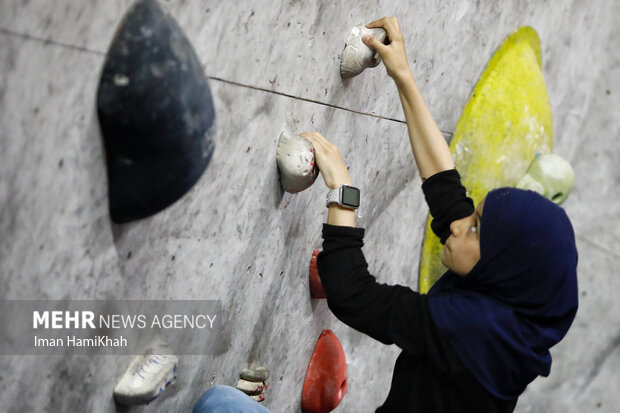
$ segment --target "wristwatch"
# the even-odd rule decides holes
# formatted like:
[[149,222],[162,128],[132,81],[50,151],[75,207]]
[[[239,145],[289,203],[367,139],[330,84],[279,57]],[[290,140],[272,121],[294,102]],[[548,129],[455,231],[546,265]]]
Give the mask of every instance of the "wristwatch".
[[332,203],[336,203],[341,206],[346,208],[353,209],[357,209],[360,204],[360,190],[355,187],[347,185],[342,185],[342,186],[331,191],[327,194],[326,205],[328,208]]

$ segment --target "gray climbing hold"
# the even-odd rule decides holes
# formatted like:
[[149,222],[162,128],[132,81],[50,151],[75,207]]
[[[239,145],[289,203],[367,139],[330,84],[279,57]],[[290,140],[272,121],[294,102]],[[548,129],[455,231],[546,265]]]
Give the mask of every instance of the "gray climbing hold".
[[172,17],[163,11],[156,0],[138,0],[128,11],[120,24],[106,57],[97,93],[97,110],[105,147],[108,175],[110,214],[115,222],[126,222],[146,217],[156,213],[178,200],[195,184],[209,164],[214,148],[212,137],[214,130],[215,113],[210,90],[202,67],[191,45],[181,29]]
[[257,382],[262,382],[266,381],[269,377],[270,372],[267,368],[260,366],[253,368],[243,368],[240,374],[240,378],[248,381]]
[[292,193],[296,193],[305,190],[313,184],[317,177],[319,172],[315,162],[314,148],[308,140],[299,136],[282,132],[278,144],[276,158],[280,175],[281,184],[285,191]]
[[380,64],[381,60],[380,56],[370,47],[363,43],[362,37],[367,34],[372,35],[377,38],[380,42],[384,42],[387,36],[386,31],[381,28],[367,28],[363,25],[359,25],[352,28],[346,43],[341,57],[340,70],[342,78],[350,78],[358,75],[367,68],[375,67]]

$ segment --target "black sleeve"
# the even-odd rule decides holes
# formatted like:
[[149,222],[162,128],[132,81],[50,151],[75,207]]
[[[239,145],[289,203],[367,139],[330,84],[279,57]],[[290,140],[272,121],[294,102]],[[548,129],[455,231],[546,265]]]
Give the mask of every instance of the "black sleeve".
[[433,336],[427,333],[432,323],[428,309],[427,298],[405,286],[380,284],[368,271],[365,258],[362,252],[364,229],[329,225],[325,224],[323,228],[323,251],[318,255],[317,267],[330,310],[344,323],[386,344],[395,344],[412,355],[426,354],[427,349],[426,338]]
[[446,241],[450,234],[450,224],[454,221],[471,215],[475,211],[472,199],[467,197],[465,188],[461,183],[460,176],[456,169],[443,171],[431,176],[423,182],[422,187],[432,218],[431,227],[433,231],[440,239],[442,244]]

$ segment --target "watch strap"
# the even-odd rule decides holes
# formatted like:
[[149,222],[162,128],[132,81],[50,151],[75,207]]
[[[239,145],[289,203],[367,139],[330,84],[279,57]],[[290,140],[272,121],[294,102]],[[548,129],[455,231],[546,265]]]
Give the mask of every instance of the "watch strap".
[[[331,204],[336,203],[342,207],[355,210],[359,207],[359,188],[348,185],[345,184],[335,189],[328,192],[326,201],[326,205],[328,208]],[[344,198],[351,199],[351,191],[357,192],[357,201],[355,204],[351,204],[344,201]]]
[[336,203],[342,206],[340,194],[341,192],[341,187],[339,187],[328,192],[326,199],[326,206],[329,207],[332,203]]

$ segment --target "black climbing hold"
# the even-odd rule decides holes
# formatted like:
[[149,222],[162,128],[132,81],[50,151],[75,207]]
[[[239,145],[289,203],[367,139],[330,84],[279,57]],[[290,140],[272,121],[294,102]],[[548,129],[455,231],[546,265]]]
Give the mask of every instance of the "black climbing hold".
[[109,49],[98,88],[97,107],[105,148],[108,174],[110,211],[112,219],[117,222],[127,222],[149,216],[169,206],[185,194],[196,182],[209,164],[214,148],[211,136],[214,130],[215,114],[210,90],[201,65],[191,45],[181,29],[172,17],[163,11],[155,0],[139,0],[127,12]]

